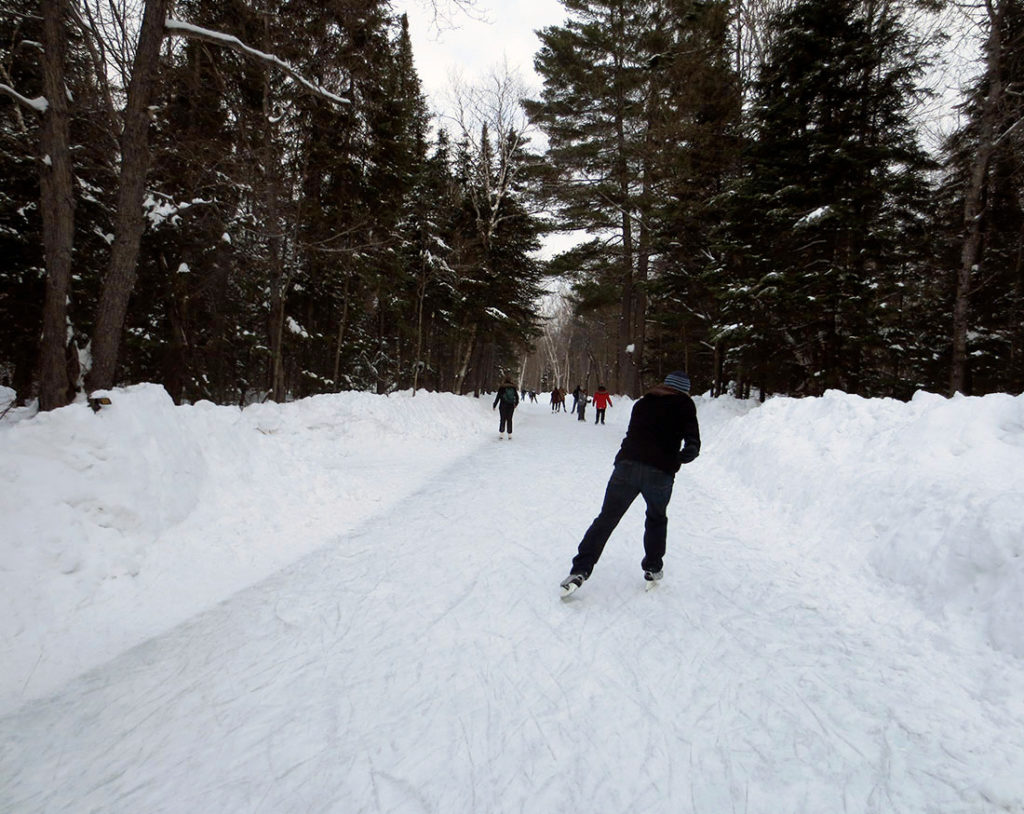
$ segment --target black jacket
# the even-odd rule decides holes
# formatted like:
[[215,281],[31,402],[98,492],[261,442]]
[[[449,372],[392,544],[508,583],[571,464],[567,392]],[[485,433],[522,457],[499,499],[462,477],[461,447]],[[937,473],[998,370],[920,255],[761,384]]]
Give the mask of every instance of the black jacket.
[[626,435],[615,459],[616,464],[622,460],[634,460],[650,465],[671,474],[675,474],[683,463],[688,463],[698,456],[700,448],[700,438],[695,406],[690,396],[667,387],[659,386],[642,397],[633,407]]
[[[492,408],[500,405],[504,408],[513,409],[518,405],[519,401],[518,391],[516,389],[513,385],[503,385],[498,388]],[[502,397],[504,391],[510,390],[515,399],[510,402],[506,402]]]

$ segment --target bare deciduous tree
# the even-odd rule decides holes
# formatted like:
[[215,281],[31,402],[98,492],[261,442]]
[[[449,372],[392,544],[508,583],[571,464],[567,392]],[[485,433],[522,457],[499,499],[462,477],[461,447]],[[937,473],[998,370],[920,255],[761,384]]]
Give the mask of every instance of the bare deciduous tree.
[[453,80],[455,107],[454,120],[461,139],[468,145],[470,164],[476,183],[468,186],[482,241],[487,247],[502,221],[510,215],[504,203],[516,184],[522,180],[523,165],[516,159],[530,135],[531,125],[520,104],[526,93],[522,79],[504,63],[478,85],[469,85],[458,79]]
[[767,36],[768,23],[771,16],[792,5],[793,0],[739,0],[734,5],[733,30],[734,52],[734,67],[744,86],[748,89],[756,77],[757,72],[765,59],[768,47]]
[[150,161],[149,138],[149,108],[170,0],[146,0],[128,91],[121,142],[121,169],[119,179],[112,251],[99,302],[92,339],[92,365],[85,378],[86,390],[105,389],[113,385],[122,332],[129,299],[136,279],[139,246],[144,226],[143,207],[146,179]]

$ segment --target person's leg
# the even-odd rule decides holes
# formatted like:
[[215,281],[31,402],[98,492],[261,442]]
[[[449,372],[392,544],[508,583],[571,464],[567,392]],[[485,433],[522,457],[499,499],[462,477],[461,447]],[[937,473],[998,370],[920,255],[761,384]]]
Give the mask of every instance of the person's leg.
[[582,574],[588,577],[601,555],[609,537],[639,492],[633,473],[634,463],[624,462],[616,465],[607,485],[601,510],[588,529],[579,545],[578,552],[572,563],[571,572]]
[[666,548],[667,526],[667,509],[673,490],[674,476],[650,466],[642,465],[643,469],[641,479],[640,490],[647,505],[645,520],[643,569],[656,572],[662,570]]

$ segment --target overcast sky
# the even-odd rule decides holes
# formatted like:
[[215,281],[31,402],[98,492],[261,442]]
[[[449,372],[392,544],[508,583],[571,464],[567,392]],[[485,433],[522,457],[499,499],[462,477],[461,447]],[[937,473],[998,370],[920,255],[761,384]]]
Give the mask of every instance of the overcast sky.
[[[558,0],[476,0],[474,18],[456,10],[450,14],[450,22],[439,31],[433,20],[433,4],[428,0],[394,0],[393,7],[397,13],[408,13],[416,65],[424,90],[434,108],[443,110],[450,86],[452,71],[460,73],[466,82],[473,84],[507,61],[510,68],[516,70],[532,92],[540,87],[540,81],[533,72],[532,59],[540,44],[533,31],[544,27],[562,23],[565,18],[564,8]],[[441,5],[447,0],[436,0]]]
[[[450,96],[453,73],[459,74],[464,82],[475,85],[507,62],[509,69],[518,73],[531,95],[540,91],[541,82],[533,70],[533,56],[540,46],[534,31],[550,25],[560,25],[566,17],[564,8],[558,0],[476,0],[474,18],[456,10],[440,31],[434,22],[433,5],[429,0],[392,0],[395,13],[407,12],[416,66],[422,85],[432,110],[441,114],[451,109],[446,99]],[[547,235],[540,255],[546,258],[575,244],[580,238],[576,235]],[[442,5],[448,0],[436,0]]]

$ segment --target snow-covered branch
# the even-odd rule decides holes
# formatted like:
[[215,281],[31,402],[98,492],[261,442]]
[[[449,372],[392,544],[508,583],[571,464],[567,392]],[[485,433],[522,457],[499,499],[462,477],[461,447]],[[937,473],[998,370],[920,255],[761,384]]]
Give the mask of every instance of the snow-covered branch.
[[169,17],[165,23],[165,28],[169,35],[186,37],[216,44],[273,65],[282,71],[293,80],[314,94],[334,103],[346,105],[350,103],[347,99],[336,95],[305,78],[293,66],[277,57],[249,46],[234,36],[197,26]]
[[45,97],[42,96],[30,99],[22,95],[6,84],[0,84],[0,93],[9,96],[19,103],[34,110],[39,113],[44,113],[48,107],[48,103]]

